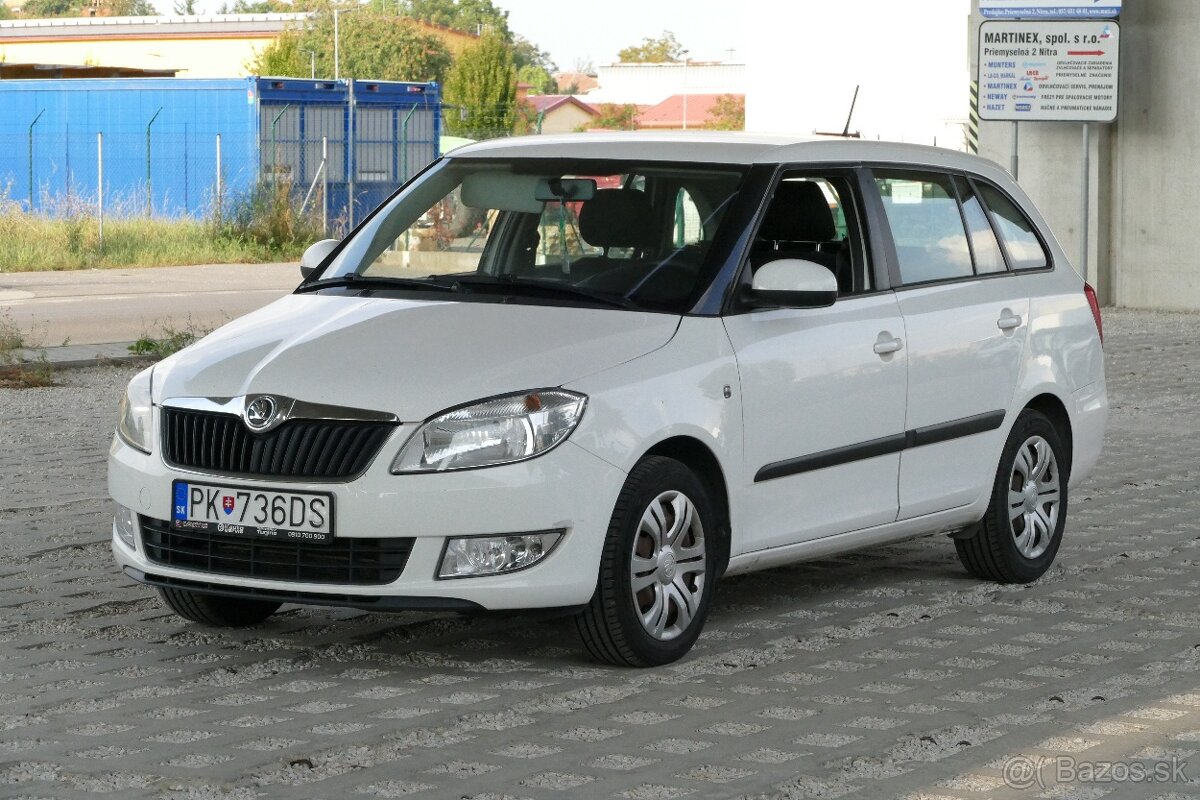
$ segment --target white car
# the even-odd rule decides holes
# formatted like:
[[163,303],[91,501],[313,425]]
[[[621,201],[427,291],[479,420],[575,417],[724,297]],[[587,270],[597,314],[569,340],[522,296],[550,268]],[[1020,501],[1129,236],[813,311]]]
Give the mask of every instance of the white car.
[[1087,476],[1099,457],[1107,413],[1100,314],[1094,297],[1020,187],[989,160],[939,149],[887,143],[694,134],[588,134],[498,140],[457,149],[405,185],[344,240],[319,242],[304,255],[304,281],[292,295],[240,319],[133,378],[123,402],[109,465],[116,561],[131,578],[157,587],[168,606],[190,621],[225,626],[261,623],[285,602],[389,610],[570,609],[588,653],[605,662],[646,667],[684,656],[700,634],[719,577],[933,533],[948,533],[970,574],[999,582],[1029,582],[1046,573],[1061,543],[1071,489]]

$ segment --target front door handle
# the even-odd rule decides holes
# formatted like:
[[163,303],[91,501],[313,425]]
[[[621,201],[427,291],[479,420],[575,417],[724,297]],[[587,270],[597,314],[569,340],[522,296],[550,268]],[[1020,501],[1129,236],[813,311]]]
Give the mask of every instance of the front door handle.
[[892,354],[901,350],[903,346],[903,341],[899,338],[881,338],[888,334],[881,334],[880,340],[875,343],[873,349],[876,354],[883,356]]
[[1006,308],[1001,312],[1001,316],[997,322],[998,328],[1004,331],[1010,331],[1020,327],[1023,321],[1021,315],[1013,314],[1011,310]]

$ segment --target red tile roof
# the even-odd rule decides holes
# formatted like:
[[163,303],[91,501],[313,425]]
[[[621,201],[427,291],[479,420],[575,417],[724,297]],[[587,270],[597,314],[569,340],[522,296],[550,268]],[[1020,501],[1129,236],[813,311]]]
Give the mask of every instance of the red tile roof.
[[[649,128],[678,129],[683,127],[684,104],[682,95],[673,95],[662,102],[641,111],[637,119],[639,128]],[[701,127],[709,121],[709,116],[718,99],[724,95],[716,94],[687,94],[687,122],[689,127]],[[732,95],[737,98],[743,95]]]
[[594,107],[578,99],[572,95],[529,95],[526,100],[539,113],[551,111],[565,104],[574,104],[587,113],[594,116],[598,113]]

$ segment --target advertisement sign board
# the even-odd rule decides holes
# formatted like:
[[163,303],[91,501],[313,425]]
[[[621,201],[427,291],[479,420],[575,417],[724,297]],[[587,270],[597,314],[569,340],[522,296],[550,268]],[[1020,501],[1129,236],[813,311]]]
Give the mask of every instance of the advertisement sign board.
[[1026,21],[988,20],[980,26],[978,63],[979,110],[981,120],[1005,121],[1112,122],[1116,119],[1118,102],[1119,26],[1117,22],[1093,21]]

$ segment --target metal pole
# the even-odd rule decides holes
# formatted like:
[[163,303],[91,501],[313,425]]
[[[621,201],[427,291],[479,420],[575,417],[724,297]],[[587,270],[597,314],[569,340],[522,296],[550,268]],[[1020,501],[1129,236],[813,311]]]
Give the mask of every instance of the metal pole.
[[29,126],[28,141],[28,178],[29,208],[31,212],[34,207],[34,196],[33,147],[33,130],[39,119],[44,113],[44,107],[36,116]]
[[322,230],[323,236],[328,236],[328,137],[322,136]]
[[290,107],[290,103],[285,105],[274,117],[271,124],[272,162],[271,180],[273,185],[277,183],[277,152],[276,129],[277,123],[282,116]]
[[348,92],[349,100],[348,104],[349,124],[348,135],[349,173],[347,177],[348,189],[348,207],[347,211],[348,229],[354,229],[355,210],[356,144],[357,139],[356,124],[356,100],[354,92],[354,80],[348,80]]
[[146,213],[148,217],[152,215],[152,182],[151,159],[151,127],[162,109],[160,106],[149,122],[146,128]]
[[315,80],[315,58],[316,52],[309,50],[310,58],[310,79]]
[[1019,123],[1013,120],[1012,127],[1012,144],[1010,164],[1010,171],[1014,179],[1017,180],[1019,176]]
[[1090,190],[1090,123],[1085,122],[1083,126],[1082,139],[1083,152],[1081,190],[1081,218],[1080,267],[1086,281],[1089,274],[1089,267],[1088,260],[1089,256]]
[[688,57],[685,51],[684,56],[682,85],[683,83],[683,93],[682,104],[683,116],[682,129],[687,131],[688,125],[688,117],[687,113],[688,107],[688,98],[687,73]]
[[98,219],[99,247],[101,251],[103,250],[104,238],[104,170],[103,147],[103,132],[97,132],[97,203]]
[[403,183],[407,181],[409,176],[408,171],[408,128],[411,118],[418,107],[414,105],[403,118],[401,128],[401,171],[400,182]]
[[340,9],[333,9],[333,16],[334,42],[334,81],[340,80],[340,60],[339,37],[339,17]]
[[215,211],[218,222],[222,216],[223,193],[222,168],[222,136],[219,132],[216,136],[216,149],[215,156],[216,160],[215,191]]

